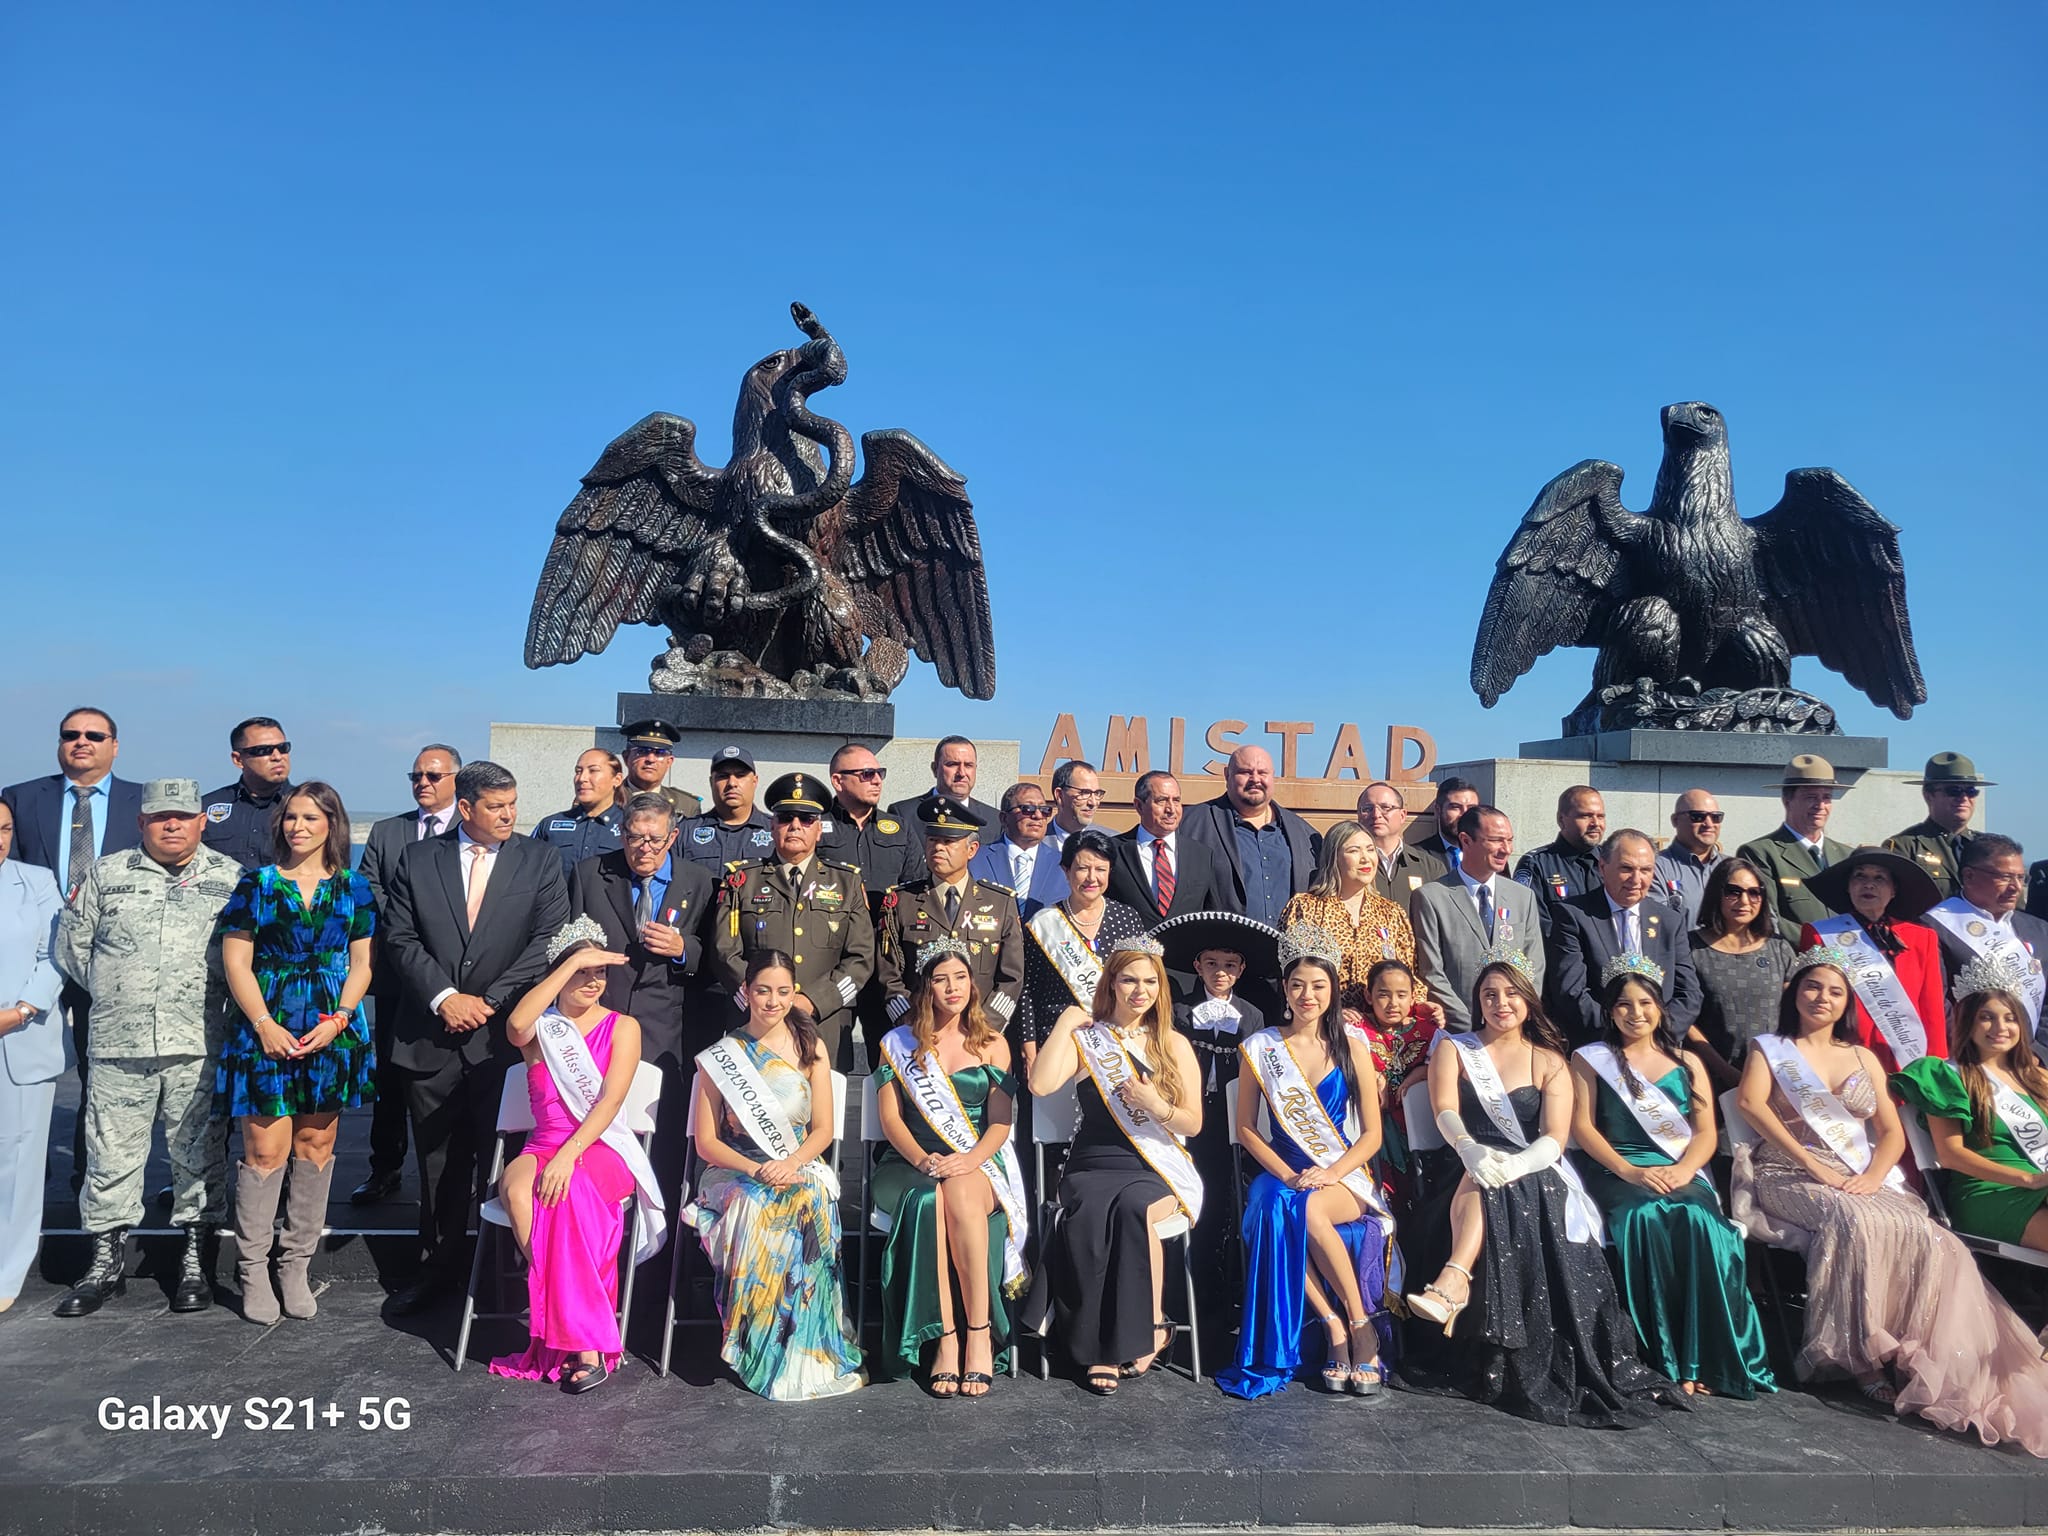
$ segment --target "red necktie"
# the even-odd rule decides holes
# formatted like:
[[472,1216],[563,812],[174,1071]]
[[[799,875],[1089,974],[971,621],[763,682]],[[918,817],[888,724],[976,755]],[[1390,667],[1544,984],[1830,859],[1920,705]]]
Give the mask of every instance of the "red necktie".
[[1169,911],[1175,888],[1175,878],[1169,846],[1163,839],[1155,840],[1154,880],[1157,904],[1163,916]]

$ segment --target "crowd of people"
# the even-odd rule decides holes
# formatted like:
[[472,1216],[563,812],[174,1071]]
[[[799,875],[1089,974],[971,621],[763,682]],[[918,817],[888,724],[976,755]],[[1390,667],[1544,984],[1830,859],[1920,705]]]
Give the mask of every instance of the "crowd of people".
[[[234,783],[118,779],[114,719],[82,707],[58,723],[58,771],[0,794],[1,1311],[35,1262],[55,1084],[74,1059],[83,1091],[72,1161],[91,1260],[55,1311],[84,1318],[121,1297],[154,1133],[163,1127],[182,1248],[172,1311],[212,1305],[206,1234],[232,1234],[243,1317],[309,1319],[342,1112],[371,1107],[370,1168],[349,1199],[370,1205],[418,1177],[420,1269],[384,1306],[414,1314],[463,1289],[483,1202],[503,1210],[527,1278],[529,1340],[491,1369],[587,1393],[624,1357],[620,1271],[702,1248],[728,1367],[765,1398],[807,1400],[909,1375],[935,1398],[985,1397],[1028,1339],[1104,1397],[1175,1350],[1166,1248],[1185,1240],[1200,1331],[1235,1343],[1220,1389],[1252,1400],[1305,1379],[1338,1396],[1452,1392],[1545,1422],[1629,1427],[1705,1394],[1746,1399],[1779,1387],[1748,1281],[1744,1234],[1805,1255],[1801,1379],[1847,1378],[1873,1404],[2048,1456],[2048,1359],[1957,1233],[2048,1254],[2047,860],[2029,873],[2017,842],[1971,826],[1986,781],[1961,754],[1937,754],[1920,780],[1928,818],[1871,847],[1826,836],[1840,783],[1823,757],[1792,756],[1780,784],[1784,824],[1731,852],[1709,790],[1678,796],[1667,840],[1609,825],[1597,788],[1565,791],[1552,841],[1520,855],[1510,818],[1458,777],[1440,781],[1424,831],[1396,784],[1363,785],[1356,816],[1320,830],[1277,803],[1271,757],[1240,747],[1215,798],[1189,806],[1169,772],[1138,777],[1130,832],[1100,827],[1101,775],[1079,760],[980,802],[971,740],[940,742],[929,788],[884,806],[885,768],[860,744],[764,787],[743,744],[710,758],[710,809],[667,785],[677,733],[653,720],[577,760],[570,806],[523,834],[515,776],[435,742],[412,761],[412,811],[377,822],[356,860],[340,795],[294,774],[282,725],[252,717],[229,734]],[[883,1235],[874,1345],[854,1336],[842,1263],[840,1146],[872,1145],[855,1218]],[[493,1167],[506,1083],[523,1081],[529,1129]],[[846,1077],[867,1075],[875,1124],[845,1129]],[[1931,1165],[1909,1156],[1908,1116],[1925,1127]]]

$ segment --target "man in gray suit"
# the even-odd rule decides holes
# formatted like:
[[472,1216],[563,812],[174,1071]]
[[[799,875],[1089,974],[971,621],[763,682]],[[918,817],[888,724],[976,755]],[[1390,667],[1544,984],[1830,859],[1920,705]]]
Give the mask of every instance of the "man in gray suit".
[[1460,855],[1458,871],[1415,891],[1411,914],[1418,966],[1434,1000],[1443,1007],[1447,1028],[1464,1031],[1472,1029],[1471,994],[1491,949],[1520,948],[1528,958],[1531,983],[1541,992],[1546,970],[1535,894],[1506,876],[1515,836],[1508,816],[1496,807],[1482,804],[1463,814],[1457,826]]

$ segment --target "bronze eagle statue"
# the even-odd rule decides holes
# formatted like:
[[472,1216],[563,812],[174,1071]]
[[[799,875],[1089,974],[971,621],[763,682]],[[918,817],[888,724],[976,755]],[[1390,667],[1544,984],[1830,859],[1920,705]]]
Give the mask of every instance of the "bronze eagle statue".
[[1687,402],[1666,406],[1661,414],[1665,453],[1648,510],[1636,514],[1619,500],[1623,471],[1609,461],[1585,460],[1555,478],[1541,490],[1496,566],[1475,642],[1469,680],[1488,708],[1541,656],[1559,646],[1597,646],[1593,698],[1632,686],[1750,691],[1788,689],[1792,656],[1811,654],[1903,720],[1927,697],[1910,629],[1897,529],[1832,468],[1791,470],[1777,506],[1748,520],[1737,514],[1724,418],[1710,404]]
[[524,661],[534,669],[604,651],[622,623],[666,625],[672,648],[655,662],[655,691],[786,697],[884,698],[906,675],[910,650],[935,666],[941,682],[979,700],[994,696],[995,664],[991,615],[978,532],[963,478],[914,435],[897,429],[864,433],[865,474],[855,483],[852,437],[844,426],[811,413],[809,397],[846,379],[848,366],[838,344],[807,307],[792,303],[791,315],[809,341],[764,357],[741,378],[729,463],[716,469],[698,459],[692,421],[667,413],[650,414],[609,444],[558,521],[530,614]]

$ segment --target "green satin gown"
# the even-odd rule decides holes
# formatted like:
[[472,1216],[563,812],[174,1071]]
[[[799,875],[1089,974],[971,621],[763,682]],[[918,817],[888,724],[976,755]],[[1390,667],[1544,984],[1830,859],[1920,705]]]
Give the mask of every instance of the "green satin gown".
[[[2048,1204],[2048,1190],[2030,1190],[1949,1170],[1939,1173],[1945,1202],[1956,1229],[1969,1234],[2015,1245],[2023,1244],[2025,1230],[2036,1214]],[[1947,1061],[1926,1055],[1890,1077],[1890,1084],[1922,1117],[1937,1116],[1960,1122],[1967,1134],[1975,1127],[1968,1089],[1959,1070]],[[1993,1115],[1989,1145],[1970,1148],[1989,1160],[2028,1175],[2036,1168],[2006,1122]],[[2020,1097],[2040,1112],[2048,1113],[2048,1107],[2021,1092]]]
[[[1759,1319],[1747,1286],[1743,1236],[1723,1213],[1717,1193],[1700,1177],[1670,1195],[1658,1195],[1613,1175],[1584,1153],[1574,1153],[1588,1190],[1604,1216],[1621,1294],[1636,1327],[1644,1360],[1675,1382],[1697,1381],[1715,1394],[1745,1399],[1776,1388]],[[1598,1081],[1594,1125],[1624,1159],[1637,1167],[1670,1166],[1674,1160],[1648,1136],[1622,1099],[1603,1081]],[[1693,1101],[1688,1073],[1679,1068],[1657,1084],[1690,1118]]]
[[[883,1328],[878,1350],[870,1356],[870,1367],[885,1376],[900,1377],[917,1367],[927,1346],[942,1335],[935,1234],[938,1215],[937,1182],[904,1161],[891,1144],[882,1143],[869,1179],[873,1208],[893,1218],[882,1262]],[[1007,1218],[999,1201],[988,1218],[988,1265],[991,1335],[997,1374],[1007,1369],[1012,1323],[1002,1290]],[[1009,1073],[992,1066],[979,1065],[951,1075],[951,1082],[977,1134],[986,1130],[988,1099],[997,1088],[1015,1098],[1016,1084]],[[906,1104],[902,1118],[921,1148],[940,1155],[952,1152],[915,1109]],[[895,1078],[886,1060],[873,1072],[878,1089]],[[954,1325],[963,1329],[968,1320],[960,1314],[956,1296]]]

